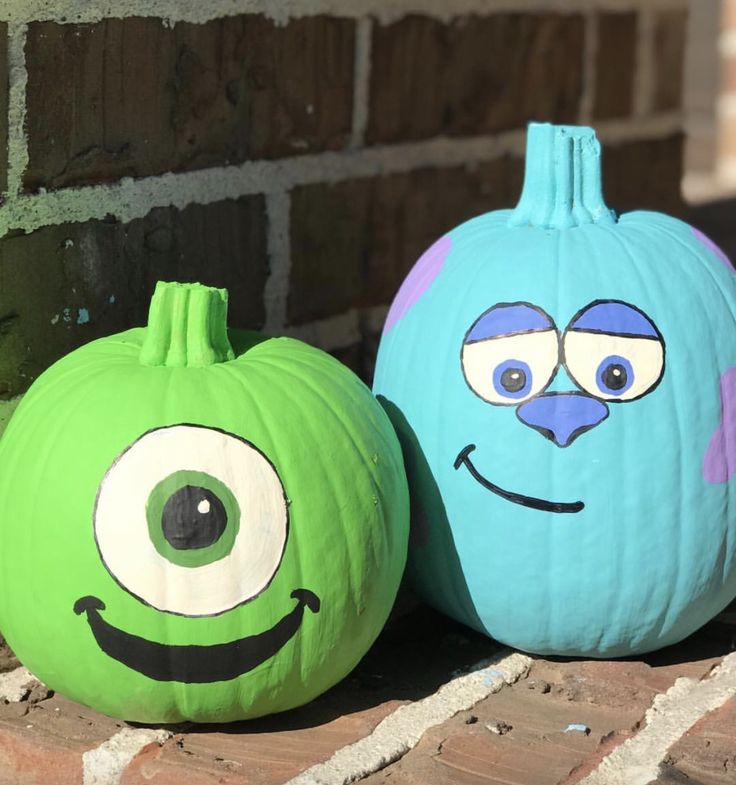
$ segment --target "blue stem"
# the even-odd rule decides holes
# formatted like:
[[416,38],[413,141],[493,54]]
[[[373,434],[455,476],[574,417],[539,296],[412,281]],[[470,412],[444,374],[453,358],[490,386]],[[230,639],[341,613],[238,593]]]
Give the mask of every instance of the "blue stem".
[[592,223],[611,224],[616,221],[615,213],[607,207],[603,198],[601,178],[601,147],[592,128],[581,126],[561,126],[543,123],[531,123],[528,128],[525,175],[521,199],[509,218],[509,226],[531,226],[547,229],[564,229]]

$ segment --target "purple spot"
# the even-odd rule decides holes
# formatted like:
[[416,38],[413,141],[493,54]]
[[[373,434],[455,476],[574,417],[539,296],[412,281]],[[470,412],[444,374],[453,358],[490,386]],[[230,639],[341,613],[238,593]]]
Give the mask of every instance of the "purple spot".
[[694,227],[690,227],[697,240],[699,241],[721,261],[731,272],[735,271],[727,255],[709,238],[703,233]]
[[731,367],[721,375],[720,383],[722,407],[722,421],[711,437],[703,462],[703,477],[707,483],[723,483],[728,481],[736,471],[736,367]]
[[452,241],[449,235],[443,237],[433,244],[419,259],[415,264],[402,284],[390,308],[383,330],[384,334],[388,333],[405,315],[427,290],[440,272],[451,249]]

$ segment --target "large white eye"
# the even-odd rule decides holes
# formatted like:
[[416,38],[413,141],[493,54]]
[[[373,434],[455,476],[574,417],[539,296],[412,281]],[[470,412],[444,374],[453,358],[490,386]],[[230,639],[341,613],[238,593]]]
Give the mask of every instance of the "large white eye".
[[551,318],[539,308],[526,303],[497,304],[479,317],[467,332],[463,343],[461,359],[464,376],[471,389],[484,400],[495,405],[517,405],[539,393],[549,385],[557,369],[559,348],[558,333]]
[[661,379],[664,369],[664,341],[654,323],[638,308],[619,301],[597,301],[587,306],[572,319],[563,339],[563,349],[566,369],[577,385],[591,395],[607,401],[630,401],[641,397],[653,389]]
[[137,598],[159,610],[189,616],[217,615],[255,597],[267,587],[280,563],[287,539],[288,513],[284,489],[274,467],[264,455],[250,443],[234,435],[201,426],[177,425],[148,431],[122,453],[109,468],[99,488],[94,515],[95,536],[103,562],[116,581]]

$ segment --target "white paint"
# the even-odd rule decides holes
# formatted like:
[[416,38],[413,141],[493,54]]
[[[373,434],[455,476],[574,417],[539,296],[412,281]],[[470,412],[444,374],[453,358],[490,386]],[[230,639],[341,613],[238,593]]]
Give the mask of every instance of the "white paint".
[[[161,18],[168,26],[178,21],[204,23],[213,19],[248,13],[263,14],[282,25],[290,19],[321,14],[355,18],[371,15],[386,24],[410,14],[421,14],[445,21],[457,16],[474,13],[485,14],[504,12],[555,11],[565,13],[588,10],[591,0],[349,0],[218,0],[94,0],[0,0],[0,20],[27,22],[34,20],[50,20],[66,23],[93,23],[105,18],[122,18],[136,16]],[[685,8],[688,0],[595,0],[596,8],[612,10],[635,10],[642,7],[667,8]]]
[[527,674],[532,662],[531,658],[521,654],[504,651],[492,659],[478,665],[473,672],[460,676],[445,684],[434,694],[417,702],[401,706],[381,722],[370,735],[353,744],[339,750],[325,763],[317,764],[291,780],[285,785],[346,785],[381,769],[402,757],[416,745],[427,730],[448,720],[459,712],[469,709],[480,701],[501,690],[504,685],[512,684]]
[[8,159],[7,192],[10,197],[22,191],[22,179],[29,160],[27,140],[25,132],[27,71],[25,60],[25,49],[27,26],[21,22],[8,25],[8,50],[7,54],[8,66]]
[[[237,165],[176,174],[168,174],[136,180],[125,178],[115,184],[63,189],[13,198],[0,207],[0,238],[13,228],[29,232],[47,225],[101,219],[110,214],[125,222],[147,215],[152,208],[170,206],[182,209],[191,204],[208,204],[225,199],[235,199],[245,195],[286,193],[295,186],[322,183],[334,183],[349,179],[403,173],[420,168],[440,168],[456,166],[470,166],[495,159],[504,154],[523,155],[526,133],[524,128],[496,135],[452,138],[440,137],[425,141],[370,147],[359,151],[329,152],[275,161],[251,161]],[[609,121],[597,125],[598,135],[605,144],[661,137],[682,129],[682,114],[675,112],[641,119]]]
[[[213,429],[184,425],[176,425],[148,432],[121,454],[108,471],[100,487],[94,515],[95,537],[106,567],[127,590],[156,609],[192,616],[212,615],[226,611],[255,596],[267,586],[279,566],[286,542],[288,517],[284,489],[274,468],[260,452],[242,439]],[[239,528],[231,550],[219,559],[200,566],[187,567],[174,564],[158,552],[150,538],[146,511],[150,495],[160,482],[179,470],[203,472],[223,483],[235,498],[240,508]]]
[[173,735],[170,731],[159,729],[137,728],[124,728],[95,749],[87,751],[82,755],[83,767],[83,785],[118,785],[126,768],[135,757],[147,746],[155,743],[160,746]]
[[350,148],[357,149],[363,146],[365,142],[365,133],[368,123],[369,116],[371,61],[373,22],[370,18],[363,18],[358,21],[356,28],[356,40],[353,95],[353,111],[352,130]]
[[289,279],[291,268],[290,222],[291,198],[288,191],[282,190],[266,195],[266,208],[268,224],[268,234],[267,238],[269,265],[269,275],[264,288],[264,301],[266,316],[264,330],[271,334],[278,333],[286,322]]
[[664,758],[668,749],[696,722],[709,712],[715,710],[736,694],[736,652],[727,656],[708,678],[700,681],[689,678],[681,678],[665,693],[656,696],[645,717],[646,726],[635,735],[612,751],[599,765],[597,769],[580,781],[577,785],[645,785],[657,779],[660,764]]
[[24,667],[19,667],[12,671],[0,674],[0,701],[11,703],[23,700],[30,690],[41,683]]
[[200,514],[204,515],[208,514],[211,510],[211,503],[206,499],[204,499],[199,502],[197,506],[197,510]]

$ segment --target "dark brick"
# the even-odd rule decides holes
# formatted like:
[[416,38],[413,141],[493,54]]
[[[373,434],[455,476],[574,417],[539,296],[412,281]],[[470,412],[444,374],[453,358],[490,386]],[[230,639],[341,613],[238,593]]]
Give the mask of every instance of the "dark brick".
[[252,159],[283,156],[343,147],[351,130],[354,41],[354,21],[318,16],[295,20],[281,27],[261,16],[249,15],[216,20],[202,25],[180,23],[169,29],[153,18],[108,19],[93,25],[60,25],[44,21],[30,24],[26,51],[29,71],[27,124],[30,160],[24,183],[28,190],[110,181],[125,176],[139,177],[170,171],[186,171]]
[[683,163],[683,134],[677,133],[661,139],[635,141],[605,148],[603,158],[604,191],[608,205],[620,212],[636,209],[656,210],[679,216],[684,212],[684,205],[680,189]]
[[394,24],[375,27],[373,43],[370,113],[367,135],[368,142],[387,142],[425,138],[440,134],[467,135],[486,133],[523,126],[528,120],[576,122],[582,85],[583,21],[580,15],[526,14],[494,14],[487,17],[464,17],[450,24],[420,16],[409,16]]
[[653,42],[654,72],[652,107],[655,111],[675,110],[681,107],[683,92],[683,78],[687,22],[687,10],[672,10],[659,13],[655,19]]
[[634,78],[636,63],[637,16],[634,11],[624,13],[600,13],[597,18],[598,47],[596,57],[596,72],[595,95],[593,114],[596,119],[630,116],[632,110]]
[[126,224],[102,221],[47,227],[30,234],[0,239],[0,399],[23,392],[40,372],[61,356],[93,338],[145,324],[150,297],[157,280],[198,281],[228,288],[230,295],[230,322],[233,327],[259,326],[264,318],[262,296],[267,270],[264,205],[262,197],[250,197],[203,206],[190,206],[180,211],[173,208],[157,208],[143,218]]
[[523,163],[518,159],[505,158],[474,168],[428,169],[380,178],[355,180],[332,185],[319,184],[298,188],[292,194],[292,270],[288,306],[289,322],[296,324],[341,313],[351,308],[389,303],[408,270],[431,242],[449,229],[474,215],[496,208],[513,206],[519,196]]

